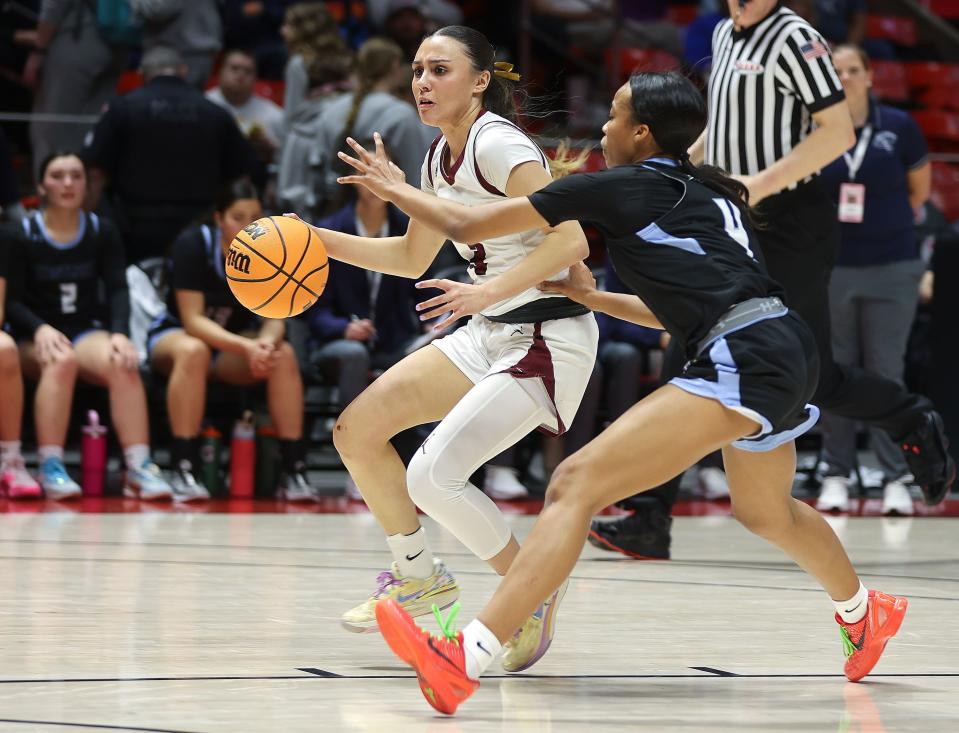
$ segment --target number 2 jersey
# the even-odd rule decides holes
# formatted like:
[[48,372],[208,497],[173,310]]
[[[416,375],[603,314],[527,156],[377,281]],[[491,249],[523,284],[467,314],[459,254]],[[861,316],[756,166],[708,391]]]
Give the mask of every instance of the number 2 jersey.
[[22,229],[5,229],[3,244],[7,248],[8,272],[7,317],[18,340],[32,339],[36,329],[45,324],[52,326],[71,339],[88,330],[107,329],[114,333],[129,334],[130,306],[122,242],[116,229],[111,223],[91,213],[81,213],[79,229],[74,239],[65,243],[54,242],[44,227],[42,212],[36,211],[22,221]]
[[591,222],[604,234],[612,263],[623,282],[644,301],[689,358],[717,320],[733,305],[754,297],[784,296],[782,287],[770,277],[758,259],[757,241],[748,227],[743,226],[739,209],[723,196],[687,174],[668,159],[651,159],[639,164],[624,165],[596,173],[578,174],[556,181],[529,197],[530,203],[552,225],[571,219]]
[[[541,149],[518,127],[501,116],[483,110],[470,129],[465,147],[456,160],[452,160],[448,144],[444,135],[435,139],[425,159],[421,176],[421,189],[444,199],[471,206],[499,201],[506,197],[507,181],[512,170],[523,163],[534,162],[549,170],[547,158]],[[472,243],[453,242],[457,252],[469,262],[468,273],[474,283],[482,283],[512,268],[539,246],[545,235],[541,230],[532,230]],[[533,322],[582,315],[588,310],[559,294],[546,294],[534,287],[484,309],[481,314],[492,320],[509,323]],[[567,276],[567,269],[553,275],[550,279],[561,279]]]

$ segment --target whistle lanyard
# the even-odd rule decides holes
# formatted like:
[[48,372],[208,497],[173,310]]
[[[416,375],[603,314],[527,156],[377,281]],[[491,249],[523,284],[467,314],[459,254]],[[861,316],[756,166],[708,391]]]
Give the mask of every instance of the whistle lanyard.
[[872,136],[873,130],[871,125],[866,125],[863,130],[859,139],[853,151],[852,156],[848,151],[842,155],[848,167],[849,177],[849,181],[855,181],[857,175],[863,163]]

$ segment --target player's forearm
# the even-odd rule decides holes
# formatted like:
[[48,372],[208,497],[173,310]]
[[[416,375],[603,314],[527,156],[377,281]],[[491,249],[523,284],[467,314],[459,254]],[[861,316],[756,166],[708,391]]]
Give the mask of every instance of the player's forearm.
[[391,237],[375,238],[358,236],[316,227],[310,226],[324,244],[330,258],[365,269],[410,278],[417,277],[428,267],[429,261],[419,267],[420,263],[413,260],[405,237]]
[[557,273],[586,258],[589,254],[588,242],[578,222],[568,222],[561,225],[546,235],[536,249],[513,267],[484,283],[482,287],[489,292],[492,302],[500,302],[534,287],[544,280],[554,277]]
[[186,333],[199,339],[211,347],[218,350],[235,353],[245,353],[248,339],[240,335],[231,333],[204,315],[197,315],[183,319]]
[[650,328],[663,329],[662,325],[644,302],[638,296],[621,293],[615,293],[598,290],[591,290],[581,299],[576,299],[594,311],[604,313],[616,318]]
[[277,347],[284,340],[285,332],[285,325],[283,320],[279,319],[264,319],[259,332],[259,337],[270,339]]
[[827,124],[818,127],[806,138],[785,156],[755,176],[751,192],[755,196],[762,198],[775,194],[819,171],[847,151],[855,142],[855,135],[851,120],[847,113],[845,121],[838,116]]

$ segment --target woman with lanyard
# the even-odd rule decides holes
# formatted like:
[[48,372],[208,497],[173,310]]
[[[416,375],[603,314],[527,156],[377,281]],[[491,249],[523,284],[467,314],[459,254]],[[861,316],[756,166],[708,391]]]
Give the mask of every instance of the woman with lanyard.
[[[929,197],[931,178],[926,146],[918,126],[907,113],[878,103],[870,96],[871,76],[867,55],[855,45],[838,46],[832,57],[845,91],[857,135],[856,145],[822,171],[822,182],[837,202],[842,231],[841,247],[830,285],[832,348],[838,362],[859,365],[898,382],[903,379],[904,355],[918,300],[918,287],[925,267],[919,257],[913,215]],[[845,511],[849,508],[849,476],[856,464],[856,424],[852,420],[825,412],[823,458],[828,467],[817,509]],[[870,442],[883,472],[884,492],[882,510],[884,514],[913,514],[913,502],[908,487],[911,478],[901,450],[884,431],[869,428]]]

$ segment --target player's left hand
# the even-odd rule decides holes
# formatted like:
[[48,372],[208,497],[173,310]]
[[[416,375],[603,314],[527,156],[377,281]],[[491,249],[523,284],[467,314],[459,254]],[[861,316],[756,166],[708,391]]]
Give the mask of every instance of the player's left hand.
[[356,154],[353,158],[341,150],[337,156],[359,173],[337,178],[338,183],[362,185],[378,197],[386,201],[391,201],[391,195],[396,186],[405,183],[405,175],[401,169],[388,158],[382,139],[379,133],[374,133],[375,152],[371,153],[349,136],[346,141]]
[[596,281],[588,267],[582,262],[577,262],[570,266],[568,278],[557,281],[542,281],[537,288],[542,291],[555,292],[562,294],[574,301],[585,304],[586,299],[597,290]]
[[116,333],[110,334],[111,360],[118,364],[122,368],[128,370],[134,370],[138,368],[139,360],[139,356],[135,347],[129,339],[124,334]]
[[434,325],[434,330],[442,330],[452,325],[460,318],[476,314],[493,303],[482,285],[468,284],[445,279],[431,279],[416,283],[415,287],[419,289],[433,288],[443,290],[442,294],[418,304],[416,308],[420,313],[420,320],[425,321],[447,314],[448,316]]
[[254,339],[254,346],[250,354],[249,365],[252,376],[257,379],[264,379],[270,376],[279,358],[279,352],[272,338],[260,336]]

